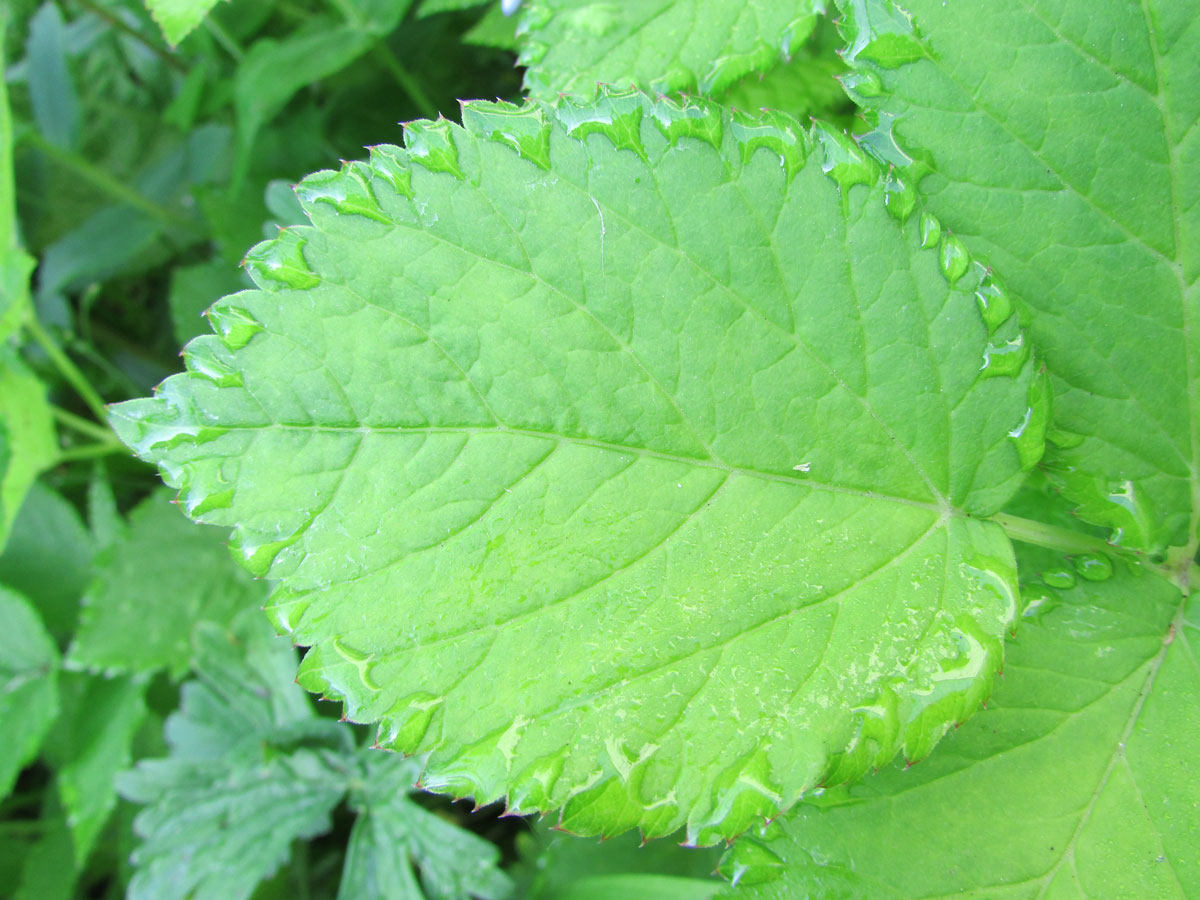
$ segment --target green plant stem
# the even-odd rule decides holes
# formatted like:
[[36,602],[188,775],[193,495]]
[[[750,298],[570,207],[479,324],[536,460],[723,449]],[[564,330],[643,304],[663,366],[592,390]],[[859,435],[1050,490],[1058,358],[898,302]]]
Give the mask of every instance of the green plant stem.
[[58,422],[80,433],[101,441],[111,441],[114,433],[109,429],[99,425],[90,420],[76,415],[66,410],[52,405],[51,410],[53,415]]
[[109,441],[93,443],[69,448],[59,451],[58,462],[66,462],[93,459],[120,453],[130,453],[129,449],[115,439]]
[[1104,539],[1004,513],[997,513],[989,518],[1004,529],[1011,539],[1063,552],[1067,554],[1099,552],[1111,552],[1137,553],[1111,544]]
[[104,401],[92,386],[86,377],[54,341],[35,316],[28,316],[25,326],[29,333],[47,354],[59,372],[89,407],[100,423],[108,420]]
[[228,53],[231,58],[240,63],[245,56],[245,52],[231,35],[211,16],[207,16],[204,20],[204,27],[208,30],[219,45]]
[[435,119],[438,114],[438,110],[421,86],[419,81],[406,69],[385,42],[379,42],[373,49],[372,54],[384,65],[401,88],[406,93],[423,116],[430,119]]
[[64,149],[52,143],[31,128],[23,133],[22,138],[56,163],[76,174],[117,202],[128,205],[170,226],[178,226],[180,217],[154,202],[102,169],[94,165],[80,155]]
[[188,69],[187,65],[180,59],[172,54],[169,49],[160,45],[129,25],[119,17],[92,0],[79,0],[81,6],[104,21],[112,28],[134,39],[151,51],[168,65],[181,73],[186,73]]

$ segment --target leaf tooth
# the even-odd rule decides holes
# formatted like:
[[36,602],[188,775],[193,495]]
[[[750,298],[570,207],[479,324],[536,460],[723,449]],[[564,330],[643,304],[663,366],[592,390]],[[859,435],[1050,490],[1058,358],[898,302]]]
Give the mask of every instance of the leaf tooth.
[[651,107],[653,122],[674,147],[683,137],[690,137],[706,142],[716,149],[720,149],[724,128],[722,109],[718,104],[701,98],[681,95],[677,101],[661,95]]
[[387,225],[395,223],[384,213],[369,184],[373,171],[369,165],[361,162],[344,163],[341,171],[322,170],[308,176],[295,186],[294,191],[308,217],[315,222],[320,214],[319,204],[331,209],[340,214],[360,216]]
[[405,146],[411,161],[436,174],[450,174],[462,181],[466,177],[459,163],[459,151],[454,139],[453,127],[449,121],[440,117],[437,121],[419,120],[407,123],[403,126]]
[[305,290],[316,286],[321,280],[309,265],[302,249],[307,242],[298,228],[282,229],[277,238],[259,243],[247,253],[242,263],[257,285],[264,290],[277,291],[289,288],[295,290]]
[[641,128],[645,106],[651,102],[647,96],[635,88],[618,89],[608,85],[598,85],[597,93],[591,100],[578,103],[568,96],[561,97],[553,109],[556,117],[569,136],[581,140],[592,134],[604,135],[618,150],[630,150],[643,160],[647,159]]
[[777,155],[789,182],[803,168],[809,152],[808,138],[802,125],[790,115],[776,110],[764,110],[755,115],[734,109],[730,118],[730,132],[738,145],[742,164],[746,165],[757,150],[766,149]]
[[468,132],[488,140],[503,144],[515,150],[520,157],[529,161],[546,171],[550,170],[550,143],[551,125],[542,107],[532,101],[528,101],[520,106],[506,102],[467,101],[461,103],[462,123]]

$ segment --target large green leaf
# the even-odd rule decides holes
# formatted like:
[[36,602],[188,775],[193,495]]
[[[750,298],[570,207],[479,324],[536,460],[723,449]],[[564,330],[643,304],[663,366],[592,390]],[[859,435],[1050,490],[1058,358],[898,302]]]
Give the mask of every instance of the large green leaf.
[[736,845],[725,871],[737,875],[736,857],[744,856],[753,877],[783,876],[758,889],[729,892],[739,898],[857,898],[909,900],[916,897],[1043,898],[1192,898],[1200,896],[1200,784],[1192,775],[1200,734],[1199,604],[1165,579],[1125,569],[1103,584],[1081,579],[1072,590],[1039,589],[1008,653],[1003,682],[985,711],[944,741],[932,758],[906,771],[895,766],[857,785],[798,808],[770,832],[770,838]]
[[1051,460],[1063,486],[1088,520],[1113,528],[1123,542],[1136,546],[1184,545],[1195,539],[1200,508],[1200,449],[1196,409],[1200,258],[1200,23],[1194,3],[1067,0],[1052,3],[1015,0],[977,4],[916,0],[902,4],[912,20],[884,0],[842,0],[856,97],[875,111],[884,127],[917,162],[929,206],[964,243],[996,265],[1019,300],[1033,311],[1029,326],[1054,378],[1060,449]]
[[172,506],[165,490],[152,495],[130,513],[128,530],[95,558],[94,575],[84,597],[79,623],[67,660],[70,666],[110,672],[147,672],[166,667],[176,678],[188,669],[192,656],[191,634],[198,622],[207,621],[226,626],[240,611],[262,607],[267,591],[232,561],[221,530],[193,525]]
[[312,176],[298,188],[314,226],[290,230],[247,256],[261,290],[230,296],[209,311],[216,333],[188,345],[187,373],[164,382],[156,397],[114,407],[113,426],[140,455],[157,463],[193,518],[235,528],[231,546],[251,570],[277,580],[269,611],[308,650],[300,683],[343,700],[353,721],[380,721],[383,745],[428,755],[425,786],[488,801],[505,794],[514,810],[563,808],[562,823],[573,831],[667,833],[687,824],[689,841],[710,843],[790,804],[819,782],[847,780],[902,753],[917,759],[987,694],[1016,605],[1012,552],[1000,528],[979,519],[1007,500],[1021,477],[1018,451],[1037,450],[1037,416],[1025,406],[1032,368],[1016,320],[978,311],[992,280],[952,239],[931,242],[910,213],[913,195],[874,167],[845,136],[781,116],[732,116],[718,107],[611,92],[586,105],[465,105],[463,129],[444,121],[409,124],[406,148],[375,147],[371,161]]
[[632,84],[651,91],[694,90],[707,94],[722,90],[746,74],[768,70],[795,52],[808,39],[825,0],[532,0],[524,6],[518,33],[522,47],[519,62],[526,66],[526,87],[534,97],[554,97],[558,92],[591,93],[597,81],[622,87]]
[[234,644],[224,631],[205,624],[197,630],[197,680],[184,685],[181,710],[168,719],[166,737],[172,753],[167,759],[146,760],[118,779],[118,789],[125,798],[147,805],[133,823],[142,841],[133,858],[136,870],[128,891],[129,900],[243,900],[289,856],[291,841],[322,833],[329,828],[329,814],[345,790],[344,776],[336,762],[349,748],[347,731],[334,722],[316,718],[306,697],[288,678],[295,655],[286,643],[249,629],[250,636]]
[[58,711],[58,651],[34,609],[23,596],[0,586],[0,631],[5,637],[0,643],[0,727],[4,736],[0,744],[0,798],[7,796],[20,769],[35,756]]

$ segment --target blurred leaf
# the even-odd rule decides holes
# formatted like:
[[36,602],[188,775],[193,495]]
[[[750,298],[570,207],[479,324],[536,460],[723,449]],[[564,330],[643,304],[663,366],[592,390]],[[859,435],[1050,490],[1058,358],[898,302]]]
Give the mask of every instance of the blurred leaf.
[[59,657],[57,649],[33,607],[26,598],[4,587],[0,587],[0,685],[0,784],[0,797],[7,795],[22,767],[34,758],[58,711],[57,673]]
[[307,85],[336,73],[367,51],[378,39],[373,33],[348,25],[333,25],[330,20],[316,19],[305,29],[292,34],[283,40],[263,39],[257,42],[239,65],[235,85],[235,107],[238,126],[236,171],[244,175],[258,130],[281,111],[296,92]]
[[[4,74],[5,66],[3,42],[0,40],[0,344],[4,343],[17,329],[28,312],[29,294],[29,279],[35,264],[35,260],[21,249],[17,212],[13,166],[14,130]],[[8,10],[5,6],[0,12],[0,38],[7,34]],[[4,541],[0,535],[0,548]]]
[[53,490],[40,483],[35,483],[27,495],[14,524],[9,542],[0,558],[0,582],[26,595],[39,610],[46,626],[57,641],[64,643],[74,628],[79,600],[90,576],[89,567],[95,551],[94,541],[73,506]]
[[397,26],[412,4],[412,0],[342,0],[337,5],[345,10],[351,17],[351,23],[376,35],[383,36],[389,33]]
[[[696,883],[705,884],[710,891],[721,888],[722,882],[712,877],[720,857],[720,851],[712,848],[686,848],[667,840],[642,842],[636,831],[604,841],[583,839],[554,830],[539,822],[532,833],[519,842],[522,859],[514,873],[518,881],[519,895],[530,900],[560,900],[578,889],[612,890],[608,895],[618,899],[626,896],[615,891],[619,887],[634,891],[638,884],[648,887],[649,883],[637,881],[610,883],[606,880],[613,876],[671,876],[668,881],[698,888]],[[662,885],[664,897],[670,897],[669,888]]]
[[247,286],[239,270],[222,260],[215,260],[190,266],[179,266],[172,270],[168,301],[176,341],[182,346],[192,338],[209,330],[203,315],[204,311],[221,297],[242,289]]
[[26,495],[38,473],[54,463],[59,451],[50,407],[46,400],[46,388],[13,353],[0,345],[0,550],[6,544],[11,528]]
[[457,11],[481,6],[495,0],[424,0],[418,10],[417,17],[424,17],[445,12]]
[[516,52],[519,46],[516,33],[517,19],[511,15],[507,15],[501,7],[497,5],[489,9],[486,13],[463,37],[463,43],[471,45],[488,46]]
[[340,755],[350,751],[349,731],[335,722],[316,718],[303,691],[291,682],[296,656],[286,641],[258,632],[237,644],[213,625],[197,629],[197,679],[184,685],[181,709],[167,721],[166,736],[172,752],[166,759],[146,760],[119,779],[118,789],[128,800],[147,805],[135,818],[135,832],[143,839],[133,858],[137,869],[129,888],[128,900],[246,900],[258,884],[288,858],[292,840],[318,835],[330,828],[329,814],[345,790],[344,774],[335,767]]
[[554,896],[553,900],[711,900],[724,886],[722,882],[715,880],[702,880],[650,874],[623,874],[585,878],[571,884],[561,893]]
[[164,36],[172,45],[176,45],[204,20],[208,13],[220,0],[145,0],[146,6],[162,30]]
[[191,634],[199,621],[227,625],[244,609],[257,610],[266,599],[266,589],[235,564],[228,551],[222,529],[194,525],[172,506],[169,491],[158,490],[130,513],[128,531],[96,558],[94,576],[85,596],[77,634],[68,655],[69,665],[118,672],[149,672],[166,666],[175,678],[187,670],[191,659]]
[[40,833],[24,853],[19,878],[12,882],[5,882],[5,888],[15,885],[11,900],[72,900],[80,871],[75,861],[73,838],[56,792],[48,791],[38,822],[41,826]]
[[78,143],[82,119],[76,89],[66,62],[67,54],[62,14],[55,2],[47,0],[39,9],[31,22],[26,47],[30,98],[37,127],[47,140],[66,149],[73,149]]
[[118,510],[115,497],[103,465],[98,463],[94,468],[88,483],[87,506],[89,529],[95,540],[97,547],[101,549],[110,547],[124,531],[125,526]]
[[[494,844],[458,827],[411,801],[407,796],[420,772],[420,762],[384,752],[368,749],[363,762],[365,777],[362,786],[352,794],[351,805],[360,813],[351,833],[338,899],[381,898],[392,900],[500,900],[511,895],[512,881],[498,868],[499,852]],[[420,866],[420,888],[412,866]]]
[[82,867],[116,803],[115,776],[129,766],[131,741],[145,715],[145,684],[130,678],[103,678],[64,673],[60,685],[62,712],[54,736],[57,752],[64,757],[58,772],[59,793],[67,813],[67,823],[72,835],[76,863]]

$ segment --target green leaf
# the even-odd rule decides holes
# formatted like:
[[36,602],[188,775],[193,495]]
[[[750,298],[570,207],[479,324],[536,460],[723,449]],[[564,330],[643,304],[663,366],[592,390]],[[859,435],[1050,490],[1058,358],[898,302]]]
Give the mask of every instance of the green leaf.
[[53,144],[66,149],[74,148],[78,143],[82,124],[82,115],[76,89],[67,62],[66,36],[63,18],[57,4],[51,0],[45,1],[30,22],[26,48],[26,61],[29,68],[28,80],[32,110],[36,126],[43,136]]
[[525,86],[532,96],[550,98],[561,92],[591,94],[597,81],[623,87],[633,84],[650,91],[695,90],[707,95],[722,90],[748,73],[768,70],[800,48],[809,36],[825,3],[821,0],[540,0],[532,0],[522,9],[519,31],[522,48],[518,63],[527,66]]
[[193,30],[197,27],[220,0],[145,0],[145,5],[161,29],[165,38],[173,45],[177,45]]
[[[512,883],[498,867],[499,849],[490,842],[456,826],[411,801],[407,796],[420,772],[420,763],[371,749],[363,761],[363,779],[360,787],[351,794],[351,805],[360,813],[351,832],[338,898],[344,900],[366,897],[385,897],[394,900],[502,900],[510,895]],[[412,866],[420,866],[420,886]]]
[[585,878],[572,883],[564,892],[556,896],[555,900],[710,900],[717,895],[721,885],[717,882],[649,874],[621,874]]
[[840,135],[817,123],[808,133],[786,115],[733,116],[714,105],[611,92],[586,105],[466,104],[463,129],[444,121],[407,125],[407,148],[375,147],[371,162],[311,176],[297,190],[314,223],[250,251],[247,265],[262,289],[225,298],[208,315],[217,333],[188,345],[187,373],[164,382],[155,398],[115,406],[112,425],[141,456],[157,463],[193,518],[235,528],[231,546],[250,569],[277,581],[269,611],[307,652],[299,683],[345,701],[351,720],[379,723],[383,745],[428,756],[424,786],[486,802],[506,794],[512,810],[562,809],[562,826],[577,832],[666,834],[686,825],[689,842],[712,843],[790,805],[819,782],[849,780],[900,752],[918,759],[986,696],[1016,604],[1012,550],[998,526],[979,520],[1011,496],[1022,476],[1011,432],[1024,418],[1032,370],[1015,320],[985,325],[973,296],[991,277],[958,253],[923,245],[909,195]]
[[1121,542],[1140,548],[1187,544],[1195,539],[1200,513],[1200,443],[1197,420],[1198,330],[1192,324],[1200,314],[1200,128],[1200,24],[1188,3],[1063,2],[1051,10],[1015,0],[977,5],[918,0],[902,4],[912,20],[884,0],[841,0],[857,99],[875,111],[885,143],[893,136],[926,175],[920,186],[943,225],[1005,275],[1014,299],[1033,311],[1028,326],[1053,378],[1060,449],[1049,458],[1058,479],[1085,519],[1113,529]]
[[[8,99],[6,78],[0,78],[0,344],[4,344],[18,328],[29,311],[29,279],[36,261],[21,249],[17,215],[13,155],[15,137],[11,112]],[[8,9],[6,5],[0,12],[0,35],[7,35]],[[4,47],[0,40],[0,71],[5,70]]]
[[50,408],[46,400],[46,388],[7,347],[0,346],[0,550],[4,547],[24,498],[39,473],[54,463],[59,451]]
[[118,790],[126,799],[146,805],[135,820],[135,832],[143,839],[133,857],[136,868],[127,896],[132,900],[243,900],[289,856],[291,841],[320,834],[329,828],[329,814],[345,790],[344,776],[334,765],[348,748],[346,731],[335,722],[315,718],[307,699],[288,677],[295,658],[287,643],[258,633],[238,644],[212,625],[197,628],[197,680],[184,685],[181,710],[168,719],[166,733],[172,754],[166,759],[146,760],[118,779]]
[[[908,900],[913,897],[962,896],[995,898],[1074,897],[1186,898],[1196,896],[1200,865],[1195,849],[1200,820],[1200,786],[1190,773],[1200,741],[1200,675],[1195,648],[1200,638],[1200,604],[1154,574],[1124,569],[1101,584],[1081,578],[1071,590],[1037,588],[1006,660],[1004,679],[986,710],[944,741],[935,755],[909,771],[893,766],[856,786],[797,808],[764,838],[740,839],[723,870],[735,875],[738,855],[775,858],[777,879],[759,890],[730,892],[738,898],[830,897]],[[1038,559],[1022,556],[1022,568],[1040,569]],[[767,871],[761,866],[741,869],[752,876]]]
[[681,847],[669,841],[640,842],[635,832],[602,841],[581,839],[549,828],[544,821],[534,824],[532,833],[519,835],[517,845],[523,859],[513,871],[517,884],[517,896],[530,900],[558,900],[576,890],[604,890],[615,900],[632,895],[635,890],[658,889],[660,894],[651,896],[670,897],[670,890],[700,892],[702,884],[710,895],[723,887],[723,882],[712,877],[720,857],[720,851]]
[[168,300],[175,339],[181,345],[207,330],[201,315],[217,296],[235,292],[243,286],[240,273],[220,259],[190,266],[178,266],[172,272]]
[[165,667],[177,678],[188,669],[192,655],[191,632],[199,621],[228,625],[241,610],[261,608],[266,596],[266,589],[232,561],[221,530],[192,524],[173,507],[167,491],[158,491],[130,512],[128,531],[98,555],[93,565],[94,576],[85,593],[78,629],[67,656],[68,666],[115,672],[150,672]]
[[65,644],[74,631],[80,599],[90,578],[90,565],[95,552],[95,543],[72,504],[60,495],[40,482],[35,482],[27,495],[13,526],[11,537],[0,558],[0,582],[22,593],[36,605],[47,628],[58,643]]
[[0,729],[5,737],[0,743],[0,799],[8,794],[21,768],[35,757],[48,730],[58,712],[57,672],[58,668],[58,651],[34,609],[23,596],[0,586],[0,633],[5,637],[0,643]]
[[295,32],[280,40],[265,38],[258,40],[239,64],[234,86],[234,103],[237,121],[238,171],[244,174],[259,129],[281,112],[291,98],[303,87],[336,73],[367,51],[379,39],[375,33],[353,25],[336,25],[317,19],[307,28]]
[[59,756],[57,782],[72,837],[76,863],[81,869],[116,804],[115,778],[118,772],[128,767],[132,740],[145,715],[145,684],[130,678],[98,678],[64,673],[60,683],[62,714],[53,736],[55,742],[54,755]]

